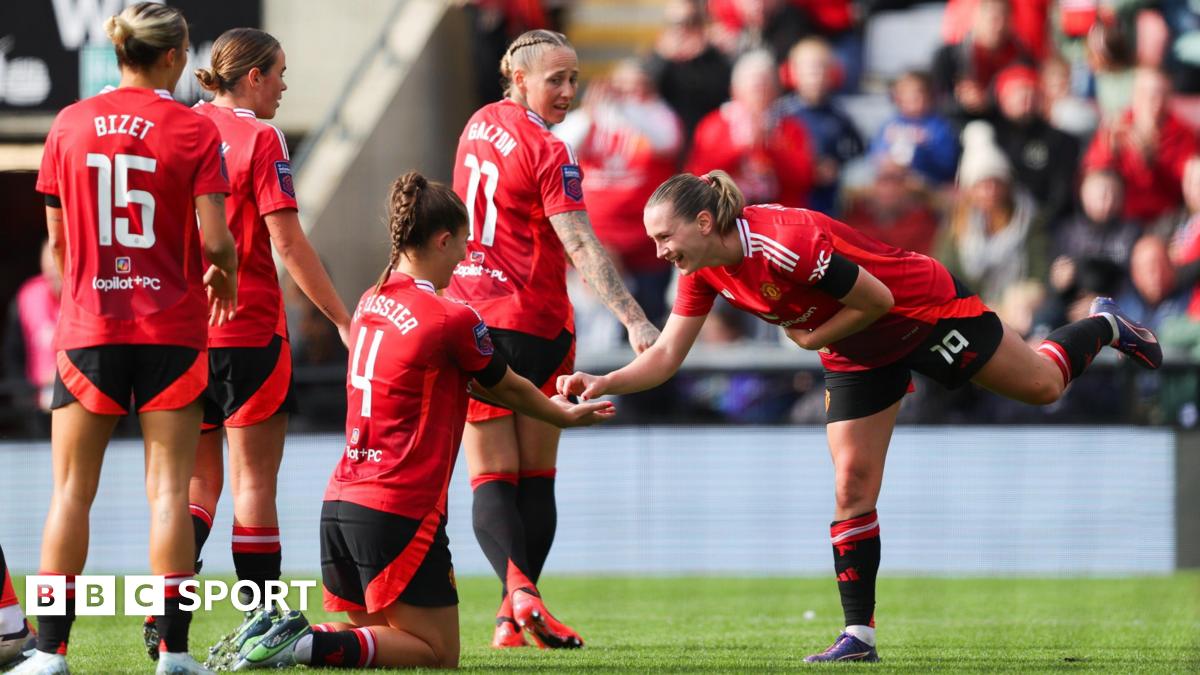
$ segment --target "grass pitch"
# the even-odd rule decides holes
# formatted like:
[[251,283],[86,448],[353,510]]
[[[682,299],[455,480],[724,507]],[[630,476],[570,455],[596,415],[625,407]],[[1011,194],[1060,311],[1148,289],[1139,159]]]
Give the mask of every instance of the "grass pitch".
[[[841,616],[835,582],[831,579],[643,578],[547,578],[541,585],[547,604],[559,618],[580,630],[587,648],[574,652],[525,649],[497,652],[488,648],[499,587],[495,579],[461,578],[462,670],[485,672],[756,672],[850,667],[878,672],[1029,672],[1200,673],[1200,574],[1188,572],[1164,577],[1109,579],[990,579],[886,578],[880,582],[877,616],[882,664],[805,665],[803,656],[826,647],[840,630]],[[76,675],[153,672],[141,646],[140,617],[81,617],[73,629],[69,664]],[[196,614],[191,633],[192,653],[202,661],[208,646],[240,621],[240,613],[224,604],[216,611]],[[314,622],[337,617],[320,612],[319,593],[312,594],[308,616]]]

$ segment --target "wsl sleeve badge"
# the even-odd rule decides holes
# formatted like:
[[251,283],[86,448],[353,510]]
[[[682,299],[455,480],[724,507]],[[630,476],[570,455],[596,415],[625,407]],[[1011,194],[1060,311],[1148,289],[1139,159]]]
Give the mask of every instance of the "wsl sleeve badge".
[[281,191],[290,197],[295,198],[295,193],[292,172],[288,161],[281,160],[275,162],[275,166]]
[[582,170],[578,165],[568,164],[561,167],[562,172],[563,190],[566,196],[575,201],[583,201],[582,174]]
[[491,356],[494,352],[494,346],[488,329],[485,322],[480,322],[474,328],[474,335],[477,348],[480,354],[486,356]]

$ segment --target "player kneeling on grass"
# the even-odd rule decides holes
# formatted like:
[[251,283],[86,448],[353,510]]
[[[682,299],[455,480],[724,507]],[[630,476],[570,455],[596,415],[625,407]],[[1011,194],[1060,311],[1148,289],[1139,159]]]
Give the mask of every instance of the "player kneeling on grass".
[[613,414],[611,404],[572,404],[562,397],[548,398],[529,381],[515,374],[493,348],[487,327],[470,306],[437,296],[466,252],[467,211],[452,190],[411,171],[393,183],[390,199],[391,262],[376,287],[363,294],[353,317],[351,365],[347,380],[347,436],[344,452],[327,488],[321,519],[321,550],[325,610],[346,612],[350,621],[310,626],[298,611],[279,618],[264,635],[246,640],[234,670],[295,664],[350,667],[456,667],[459,659],[458,601],[445,528],[447,490],[466,420],[468,385],[474,381],[475,392],[525,414],[560,427],[591,425]]
[[1128,319],[1109,298],[1094,301],[1091,316],[1055,330],[1035,351],[934,259],[883,244],[817,212],[766,205],[746,207],[741,192],[725,172],[714,171],[702,177],[681,173],[662,184],[649,199],[644,214],[646,232],[656,243],[659,257],[674,263],[682,274],[673,311],[658,341],[627,366],[600,377],[581,373],[559,377],[558,392],[589,399],[606,394],[630,393],[656,387],[677,372],[719,294],[734,306],[782,327],[801,348],[819,351],[825,371],[827,434],[835,471],[835,512],[830,534],[846,629],[827,650],[808,656],[805,661],[877,660],[874,623],[875,585],[881,550],[876,510],[887,448],[901,402],[915,370],[953,389],[971,382],[1009,398],[1031,404],[1052,404],[1106,344],[1115,347],[1145,369],[1161,365],[1161,350],[1152,332]]

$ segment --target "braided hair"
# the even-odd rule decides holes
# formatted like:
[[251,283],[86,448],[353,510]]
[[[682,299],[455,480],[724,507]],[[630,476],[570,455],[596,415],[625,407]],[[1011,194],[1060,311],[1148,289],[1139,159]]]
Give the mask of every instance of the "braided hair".
[[548,49],[559,47],[574,49],[565,36],[561,33],[543,29],[538,29],[525,32],[519,36],[509,45],[502,58],[499,66],[505,96],[510,96],[512,88],[513,73],[518,69],[528,72],[532,69],[535,59]]
[[420,248],[436,234],[443,231],[455,234],[467,223],[468,214],[462,201],[450,187],[442,183],[429,181],[417,171],[409,171],[396,179],[391,186],[388,199],[388,226],[391,244],[388,264],[377,282],[376,289],[380,289],[397,265],[403,253]]

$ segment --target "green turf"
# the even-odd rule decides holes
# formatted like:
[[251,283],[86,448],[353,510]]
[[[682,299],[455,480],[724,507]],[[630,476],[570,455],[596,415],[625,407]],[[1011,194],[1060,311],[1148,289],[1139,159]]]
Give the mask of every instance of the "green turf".
[[[877,614],[882,665],[810,666],[817,668],[870,668],[874,672],[1046,672],[1050,671],[1200,673],[1200,574],[1187,573],[1166,577],[1111,579],[988,579],[892,578],[881,581]],[[498,586],[492,579],[460,579],[463,670],[516,672],[669,671],[763,672],[802,669],[802,656],[826,647],[841,627],[835,583],[827,579],[697,578],[665,579],[627,578],[548,578],[541,585],[549,607],[584,636],[588,647],[571,653],[527,649],[498,652],[488,649]],[[133,617],[84,617],[77,622],[71,640],[70,665],[76,675],[151,672],[151,665],[140,648],[140,619]],[[227,604],[218,611],[197,614],[192,627],[192,653],[202,659],[207,646],[236,624],[240,616]],[[334,617],[321,612],[314,593],[309,616],[314,622]]]

